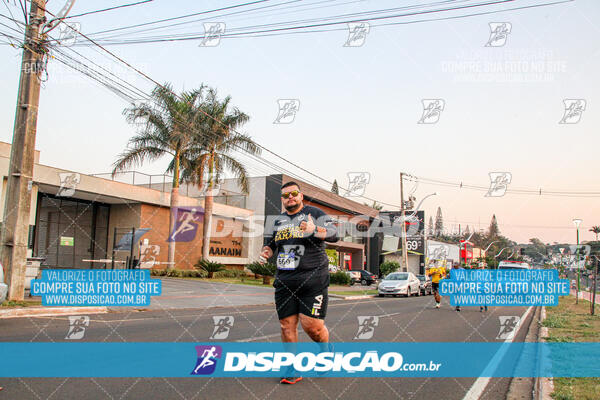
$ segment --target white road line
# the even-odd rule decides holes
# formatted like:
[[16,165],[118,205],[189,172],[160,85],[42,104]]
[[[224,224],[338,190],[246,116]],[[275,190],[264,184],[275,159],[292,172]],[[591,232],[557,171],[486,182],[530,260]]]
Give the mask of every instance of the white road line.
[[[485,390],[491,378],[489,377],[479,377],[474,383],[462,400],[478,400]],[[496,367],[492,367],[495,365],[497,366],[503,357],[507,350],[507,346],[501,346],[484,370],[493,373]],[[504,343],[509,343],[513,341],[533,308],[533,306],[530,306],[521,317],[520,321],[522,321],[513,337],[504,341]]]

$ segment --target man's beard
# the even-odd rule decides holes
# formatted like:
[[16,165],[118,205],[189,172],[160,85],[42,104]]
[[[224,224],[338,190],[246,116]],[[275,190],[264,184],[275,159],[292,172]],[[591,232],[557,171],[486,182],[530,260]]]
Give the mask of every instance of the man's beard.
[[289,212],[293,212],[297,211],[302,207],[302,203],[298,203],[294,205],[284,205],[284,208]]

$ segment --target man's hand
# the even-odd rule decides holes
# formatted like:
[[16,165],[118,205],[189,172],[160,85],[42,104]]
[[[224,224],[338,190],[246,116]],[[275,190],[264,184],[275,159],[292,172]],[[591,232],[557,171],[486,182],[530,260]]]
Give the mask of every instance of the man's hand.
[[302,221],[300,224],[300,230],[302,230],[305,234],[309,235],[313,233],[315,231],[316,227],[311,215],[309,213],[307,221]]
[[269,258],[273,255],[273,251],[272,250],[269,246],[264,246],[260,255],[259,262],[262,265],[264,265]]

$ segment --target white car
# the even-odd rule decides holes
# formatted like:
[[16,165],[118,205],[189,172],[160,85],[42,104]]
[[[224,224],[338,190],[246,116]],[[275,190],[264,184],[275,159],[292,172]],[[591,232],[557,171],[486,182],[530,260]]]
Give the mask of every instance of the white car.
[[386,276],[378,286],[378,293],[380,298],[386,295],[391,295],[395,296],[402,295],[409,297],[414,294],[415,295],[420,296],[420,280],[411,272],[392,272]]
[[504,261],[500,261],[499,266],[498,264],[498,269],[511,269],[526,270],[531,269],[531,268],[529,264],[525,262],[511,261],[506,260]]
[[8,288],[7,284],[4,283],[4,270],[2,265],[0,263],[0,303],[4,302],[6,300]]

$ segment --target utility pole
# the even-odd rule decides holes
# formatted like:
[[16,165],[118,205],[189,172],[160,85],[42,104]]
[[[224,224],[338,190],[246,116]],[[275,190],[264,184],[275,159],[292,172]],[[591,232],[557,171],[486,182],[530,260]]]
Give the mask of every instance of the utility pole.
[[404,201],[403,184],[403,177],[404,173],[400,172],[400,183],[401,205],[402,227],[402,255],[403,271],[408,271],[408,263],[407,244],[406,229],[405,212],[406,210]]
[[40,90],[40,79],[43,67],[44,47],[43,38],[40,32],[41,27],[45,20],[44,2],[40,0],[31,0],[31,6],[28,24],[25,32],[19,88],[11,151],[2,228],[0,236],[0,260],[6,271],[6,282],[9,286],[8,293],[8,300],[23,300],[29,228],[36,131]]

